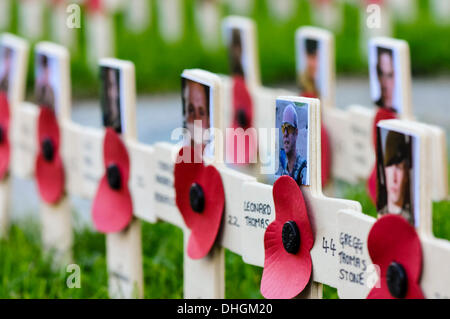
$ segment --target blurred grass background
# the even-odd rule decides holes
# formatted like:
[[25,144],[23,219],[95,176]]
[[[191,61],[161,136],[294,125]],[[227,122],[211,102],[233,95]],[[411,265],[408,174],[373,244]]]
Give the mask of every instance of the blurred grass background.
[[[0,241],[0,298],[108,298],[105,243],[105,236],[85,227],[75,232],[74,259],[81,269],[81,288],[68,289],[66,282],[69,272],[52,270],[50,259],[42,254],[38,220],[27,219],[14,222],[10,231],[9,239]],[[160,222],[155,224],[142,223],[143,262],[144,278],[144,298],[183,298],[183,231],[169,224]],[[262,268],[245,264],[240,256],[226,250],[225,293],[226,298],[262,298],[259,289],[262,272]],[[450,240],[450,201],[433,203],[433,230],[436,237]],[[376,210],[366,193],[363,184],[353,186],[343,183],[338,184],[344,191],[345,198],[356,200],[362,204],[363,210],[368,215],[375,216]],[[324,298],[338,298],[336,289],[324,285]]]
[[[227,56],[222,44],[216,50],[207,49],[201,40],[194,18],[195,0],[183,0],[183,30],[182,37],[174,43],[167,43],[159,33],[157,1],[151,1],[151,20],[148,28],[138,33],[133,33],[126,26],[125,12],[119,11],[113,15],[115,32],[116,54],[118,58],[132,60],[136,66],[137,89],[139,94],[179,90],[179,76],[183,69],[196,67],[222,73],[228,73]],[[294,33],[297,28],[303,25],[314,25],[311,0],[299,0],[295,11],[290,18],[282,21],[273,17],[266,0],[257,0],[249,16],[255,20],[257,28],[262,81],[267,85],[275,85],[281,83],[295,83]],[[405,22],[394,18],[393,36],[407,40],[411,49],[412,70],[414,75],[426,76],[450,73],[450,46],[448,42],[450,35],[450,23],[438,23],[430,9],[430,0],[409,0],[418,6],[417,14],[413,20]],[[361,8],[358,1],[341,1],[338,9],[342,17],[342,26],[335,32],[336,40],[336,64],[338,74],[367,75],[367,66],[365,57],[360,52],[360,28]],[[98,87],[97,74],[87,66],[85,35],[89,26],[86,22],[85,10],[82,10],[82,20],[81,29],[76,29],[77,44],[71,55],[73,94],[75,98],[88,97],[97,97]],[[18,1],[14,1],[12,8],[12,21],[8,31],[18,33]],[[50,9],[46,8],[45,31],[42,40],[50,40]],[[228,4],[222,0],[220,8],[222,18],[232,13]],[[28,72],[28,88],[31,93],[33,81],[33,72]],[[33,59],[30,55],[30,70],[33,70]]]

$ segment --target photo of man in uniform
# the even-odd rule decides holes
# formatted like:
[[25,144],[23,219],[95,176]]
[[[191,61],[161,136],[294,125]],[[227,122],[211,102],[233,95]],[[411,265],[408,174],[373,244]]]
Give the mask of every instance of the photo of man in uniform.
[[384,155],[379,157],[379,164],[380,170],[378,180],[380,184],[377,205],[379,215],[390,214],[396,214],[402,216],[412,225],[414,225],[414,217],[411,206],[411,191],[410,174],[412,159],[412,155],[411,138],[401,133],[393,131],[388,131],[386,138]]
[[[297,145],[297,141],[299,134],[299,124],[297,111],[294,104],[290,103],[283,110],[281,126],[282,141],[282,145],[280,148],[280,159],[279,168],[276,174],[276,176],[288,175],[296,181],[298,185],[307,185],[307,160],[298,154]],[[307,130],[307,127],[302,128]],[[308,121],[302,121],[306,123]]]
[[394,95],[395,87],[395,72],[393,58],[393,51],[390,49],[379,47],[377,49],[377,62],[376,66],[377,78],[379,83],[380,91],[380,95],[378,99],[374,102],[378,107],[387,109],[391,111],[396,112],[393,99]]
[[[210,90],[209,86],[200,83],[192,80],[183,78],[182,88],[183,88],[182,96],[184,127],[187,128],[190,134],[192,148],[196,144],[200,144],[199,141],[194,141],[194,127],[200,132],[202,133],[202,139],[205,130],[210,128]],[[210,142],[210,140],[202,140],[203,147]]]
[[39,106],[51,108],[53,111],[55,108],[55,94],[51,84],[51,72],[49,64],[49,58],[43,54],[39,54],[37,57],[37,71],[38,76],[36,80],[35,91],[35,95],[36,101]]
[[2,64],[2,69],[1,67],[2,72],[0,75],[0,90],[1,92],[5,92],[7,93],[9,89],[9,84],[11,71],[12,67],[13,51],[11,48],[7,47],[3,46],[5,47],[1,47],[2,55],[1,54],[2,60],[0,61]]
[[120,102],[120,70],[114,68],[108,67],[101,67],[101,71],[100,73],[102,86],[102,90],[101,101],[102,107],[103,123],[105,127],[111,127],[118,133],[122,133],[121,121]]
[[305,45],[304,47],[306,52],[305,56],[306,64],[300,75],[299,83],[302,92],[302,96],[309,97],[320,98],[320,93],[317,87],[317,76],[319,60],[318,53],[318,41],[314,39],[305,39]]

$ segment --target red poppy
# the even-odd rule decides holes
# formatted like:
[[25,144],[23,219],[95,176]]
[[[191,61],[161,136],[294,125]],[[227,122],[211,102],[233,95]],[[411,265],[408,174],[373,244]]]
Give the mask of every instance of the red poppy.
[[[235,130],[227,130],[227,150],[229,153],[228,159],[234,164],[247,164],[252,163],[255,159],[257,151],[257,141],[255,131],[253,130],[244,131],[253,127],[253,103],[244,78],[236,74],[233,78],[233,115],[232,128]],[[238,139],[244,141],[243,148],[241,148],[237,142]],[[239,153],[240,149],[244,149],[244,154]],[[236,130],[240,128],[244,129],[242,131]],[[247,133],[247,138],[244,133]]]
[[38,189],[42,200],[48,203],[55,203],[59,201],[64,194],[65,186],[65,177],[63,163],[59,152],[60,140],[60,132],[56,116],[52,109],[45,107],[40,107],[40,111],[38,119],[38,141],[39,149],[35,164],[35,171]]
[[100,12],[102,9],[102,0],[88,0],[87,3],[87,8],[89,12]]
[[92,210],[93,221],[97,230],[104,233],[109,233],[118,232],[126,228],[131,221],[133,209],[132,200],[128,185],[130,164],[127,150],[120,137],[113,129],[107,127],[103,145],[105,174],[101,179],[94,200]]
[[10,115],[8,98],[6,92],[0,92],[0,180],[3,180],[7,174],[9,169],[10,155],[9,130]]
[[[374,149],[376,150],[377,140],[377,125],[381,120],[396,119],[396,113],[390,110],[383,108],[379,108],[375,116],[373,124],[373,129],[372,133]],[[373,203],[376,203],[377,175],[376,166],[377,168],[377,158],[374,165],[374,166],[368,180],[367,185],[367,191]]]
[[293,298],[303,291],[310,279],[312,270],[312,263],[310,252],[314,244],[314,240],[306,206],[302,193],[295,180],[288,176],[282,176],[274,183],[273,190],[273,195],[276,214],[276,219],[267,227],[264,237],[265,256],[264,267],[261,283],[260,291],[265,298]]
[[378,284],[372,289],[367,297],[369,299],[393,299],[397,298],[418,299],[424,298],[419,283],[422,267],[422,253],[420,240],[414,228],[403,217],[392,214],[387,214],[380,218],[372,227],[368,236],[368,248],[373,264],[379,266],[380,270],[380,278]]
[[175,198],[177,206],[181,213],[185,223],[191,232],[188,242],[187,252],[189,257],[193,259],[199,259],[205,257],[214,245],[221,224],[225,202],[225,198],[224,189],[220,174],[214,166],[205,166],[200,157],[195,154],[193,149],[189,147],[185,147],[180,150],[174,170],[174,176]]

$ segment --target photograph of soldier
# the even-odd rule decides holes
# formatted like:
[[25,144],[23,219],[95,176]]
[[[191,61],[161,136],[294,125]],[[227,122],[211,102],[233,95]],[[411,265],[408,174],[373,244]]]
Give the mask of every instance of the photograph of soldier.
[[36,69],[35,92],[35,96],[36,102],[39,106],[51,108],[53,110],[55,110],[55,90],[52,84],[52,71],[50,65],[50,59],[47,55],[38,53],[36,56]]
[[308,152],[308,104],[282,100],[277,100],[276,115],[276,126],[280,131],[280,136],[278,144],[279,154],[279,163],[275,178],[284,175],[289,175],[296,181],[298,185],[309,185],[308,162],[307,164]]
[[378,187],[377,200],[377,211],[379,215],[390,214],[397,214],[405,218],[413,227],[415,223],[412,200],[413,196],[412,179],[413,167],[412,158],[412,137],[398,132],[382,128],[378,128],[378,135],[377,174]]
[[13,51],[14,50],[9,47],[2,45],[0,48],[0,91],[8,93],[10,84],[11,76],[13,68]]
[[370,77],[372,98],[375,104],[378,108],[398,114],[402,111],[401,106],[401,97],[398,91],[400,88],[400,72],[397,72],[398,68],[396,65],[397,58],[395,49],[372,45],[369,58],[370,58]]
[[202,144],[204,149],[212,140],[211,135],[208,139],[204,137],[205,130],[209,129],[211,124],[210,121],[211,108],[210,101],[210,88],[208,85],[183,77],[182,78],[182,105],[183,127],[187,129],[190,135],[190,146],[193,147],[197,144]]
[[298,81],[300,88],[302,96],[309,97],[320,98],[320,90],[318,86],[319,62],[319,41],[315,39],[306,38],[302,40],[303,42],[303,46],[301,46],[301,68],[298,77],[299,77]]
[[122,133],[121,112],[120,75],[120,69],[105,66],[101,66],[100,69],[101,91],[101,101],[103,124],[106,127],[110,127],[114,129],[117,133]]
[[231,37],[228,50],[229,54],[230,67],[232,76],[238,75],[244,77],[244,71],[242,63],[242,59],[243,53],[241,35],[241,30],[237,28],[233,28],[231,31]]

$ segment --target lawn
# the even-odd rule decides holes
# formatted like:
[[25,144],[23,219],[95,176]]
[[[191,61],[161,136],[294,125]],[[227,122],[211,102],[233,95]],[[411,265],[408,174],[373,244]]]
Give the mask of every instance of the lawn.
[[[41,250],[38,222],[28,218],[14,223],[11,228],[9,239],[0,241],[0,298],[108,298],[105,250],[105,236],[84,228],[75,233],[74,255],[75,261],[81,268],[81,289],[67,288],[66,281],[69,274],[64,271],[52,270],[50,260],[44,257]],[[177,228],[166,223],[159,223],[153,224],[143,223],[142,230],[144,278],[145,285],[144,292],[145,298],[183,298],[183,259],[182,232]],[[259,290],[262,268],[248,265],[243,262],[241,257],[226,250],[226,298],[262,298]],[[450,239],[450,202],[434,203],[433,212],[434,232],[437,237]],[[354,186],[342,184],[346,198],[360,201],[363,207],[364,212],[374,216],[375,208],[366,194],[362,185]],[[337,298],[336,289],[324,286],[324,298]]]

